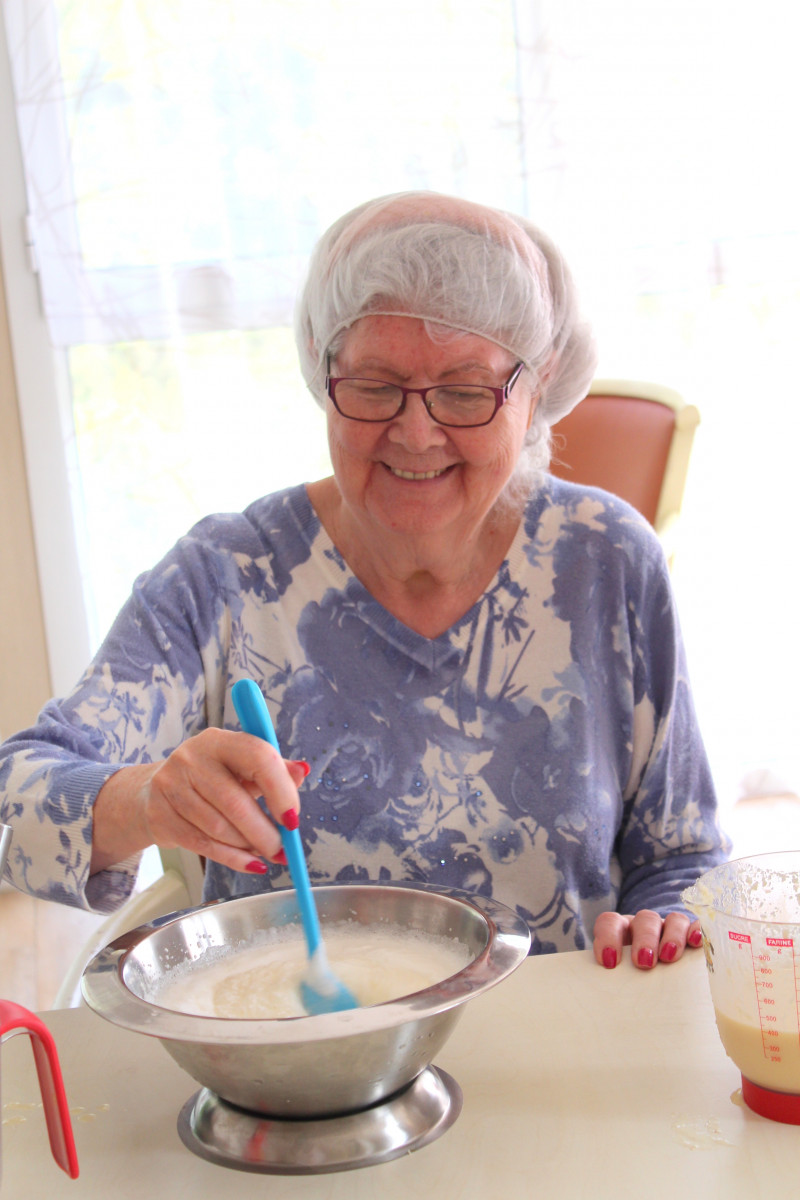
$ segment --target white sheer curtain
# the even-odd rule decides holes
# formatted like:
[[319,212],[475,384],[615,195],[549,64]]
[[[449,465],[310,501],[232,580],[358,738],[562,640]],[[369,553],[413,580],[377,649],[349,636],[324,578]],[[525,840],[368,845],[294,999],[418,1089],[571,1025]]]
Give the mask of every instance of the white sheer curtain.
[[508,0],[467,4],[465,12],[445,0],[408,0],[401,6],[376,6],[368,0],[99,0],[4,0],[22,140],[30,186],[31,222],[50,327],[55,345],[165,338],[210,330],[262,328],[290,323],[293,301],[309,248],[333,218],[375,192],[414,186],[481,194],[516,209],[521,203],[512,5]]
[[412,186],[447,191],[528,213],[562,244],[575,269],[600,342],[603,374],[656,379],[681,389],[702,412],[675,575],[697,699],[723,799],[759,785],[800,790],[799,717],[800,640],[795,630],[795,467],[799,403],[793,346],[800,310],[800,199],[794,149],[799,82],[793,59],[799,21],[788,4],[767,0],[757,8],[733,0],[412,0],[395,7],[358,0],[3,0],[27,180],[32,237],[51,336],[69,363],[98,637],[138,572],[204,511],[241,506],[258,494],[326,471],[322,421],[298,382],[288,324],[308,249],[330,220],[368,196]]

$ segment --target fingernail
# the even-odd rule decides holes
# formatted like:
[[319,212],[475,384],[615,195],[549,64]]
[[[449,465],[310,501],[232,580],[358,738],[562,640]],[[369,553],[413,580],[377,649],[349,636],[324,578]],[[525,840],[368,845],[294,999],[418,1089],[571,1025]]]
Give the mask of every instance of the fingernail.
[[282,847],[276,854],[272,856],[271,862],[281,865],[288,865],[288,860],[284,849]]
[[254,859],[247,863],[245,869],[248,873],[262,874],[266,874],[268,869],[267,865],[260,860]]
[[691,946],[698,947],[702,944],[702,933],[700,930],[696,930],[689,934],[688,940]]
[[310,774],[311,769],[309,763],[304,760],[294,760],[295,764],[303,769],[305,778]]
[[617,957],[616,950],[610,946],[603,949],[602,958],[602,962],[604,967],[608,969],[612,969],[616,967],[617,961]]
[[641,947],[638,953],[637,960],[638,967],[648,968],[652,967],[654,962],[654,953],[651,947]]
[[672,942],[667,942],[662,947],[659,955],[660,961],[669,962],[673,961],[677,953],[677,945]]
[[299,816],[297,810],[290,808],[283,813],[282,821],[285,828],[292,831],[297,829],[299,825]]

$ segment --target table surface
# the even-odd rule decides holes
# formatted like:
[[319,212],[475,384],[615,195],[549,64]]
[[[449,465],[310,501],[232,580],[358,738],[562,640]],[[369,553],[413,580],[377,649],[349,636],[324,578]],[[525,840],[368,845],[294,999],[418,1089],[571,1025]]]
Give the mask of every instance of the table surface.
[[681,962],[642,973],[626,962],[612,972],[597,967],[588,951],[528,959],[510,978],[469,1004],[435,1063],[456,1078],[464,1093],[464,1111],[439,1140],[401,1159],[338,1174],[293,1177],[245,1173],[205,1161],[185,1148],[177,1133],[177,1114],[198,1087],[153,1039],[116,1028],[85,1008],[42,1013],[57,1041],[72,1117],[81,1175],[71,1182],[51,1159],[28,1037],[15,1037],[2,1046],[2,1200],[34,1200],[176,1196],[313,1200],[394,1200],[440,1196],[448,1200],[558,1196],[562,1200],[673,1200],[679,1195],[773,1200],[797,1192],[800,1128],[770,1122],[741,1105],[739,1074],[718,1040],[702,953],[689,953]]

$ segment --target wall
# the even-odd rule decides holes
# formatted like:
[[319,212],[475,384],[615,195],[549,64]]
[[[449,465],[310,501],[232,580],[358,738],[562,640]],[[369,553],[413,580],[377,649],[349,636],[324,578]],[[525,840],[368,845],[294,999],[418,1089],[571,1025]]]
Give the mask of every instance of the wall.
[[0,22],[0,329],[0,736],[5,736],[28,722],[49,694],[64,694],[74,684],[90,658],[88,626],[74,512],[76,471],[65,355],[51,344],[24,232],[28,206],[14,105],[4,20]]
[[0,269],[0,737],[4,737],[30,722],[51,690],[31,517],[4,287]]

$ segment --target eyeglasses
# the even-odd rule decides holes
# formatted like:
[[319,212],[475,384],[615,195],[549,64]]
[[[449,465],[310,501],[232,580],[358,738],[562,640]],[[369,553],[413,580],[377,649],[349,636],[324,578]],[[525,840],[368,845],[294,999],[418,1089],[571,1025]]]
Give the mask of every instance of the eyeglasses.
[[338,412],[347,419],[376,423],[393,420],[403,412],[409,395],[415,394],[420,396],[431,418],[441,425],[449,427],[472,428],[489,424],[506,401],[525,364],[520,362],[515,367],[506,384],[499,388],[456,383],[425,388],[409,388],[374,379],[326,376],[326,390]]

